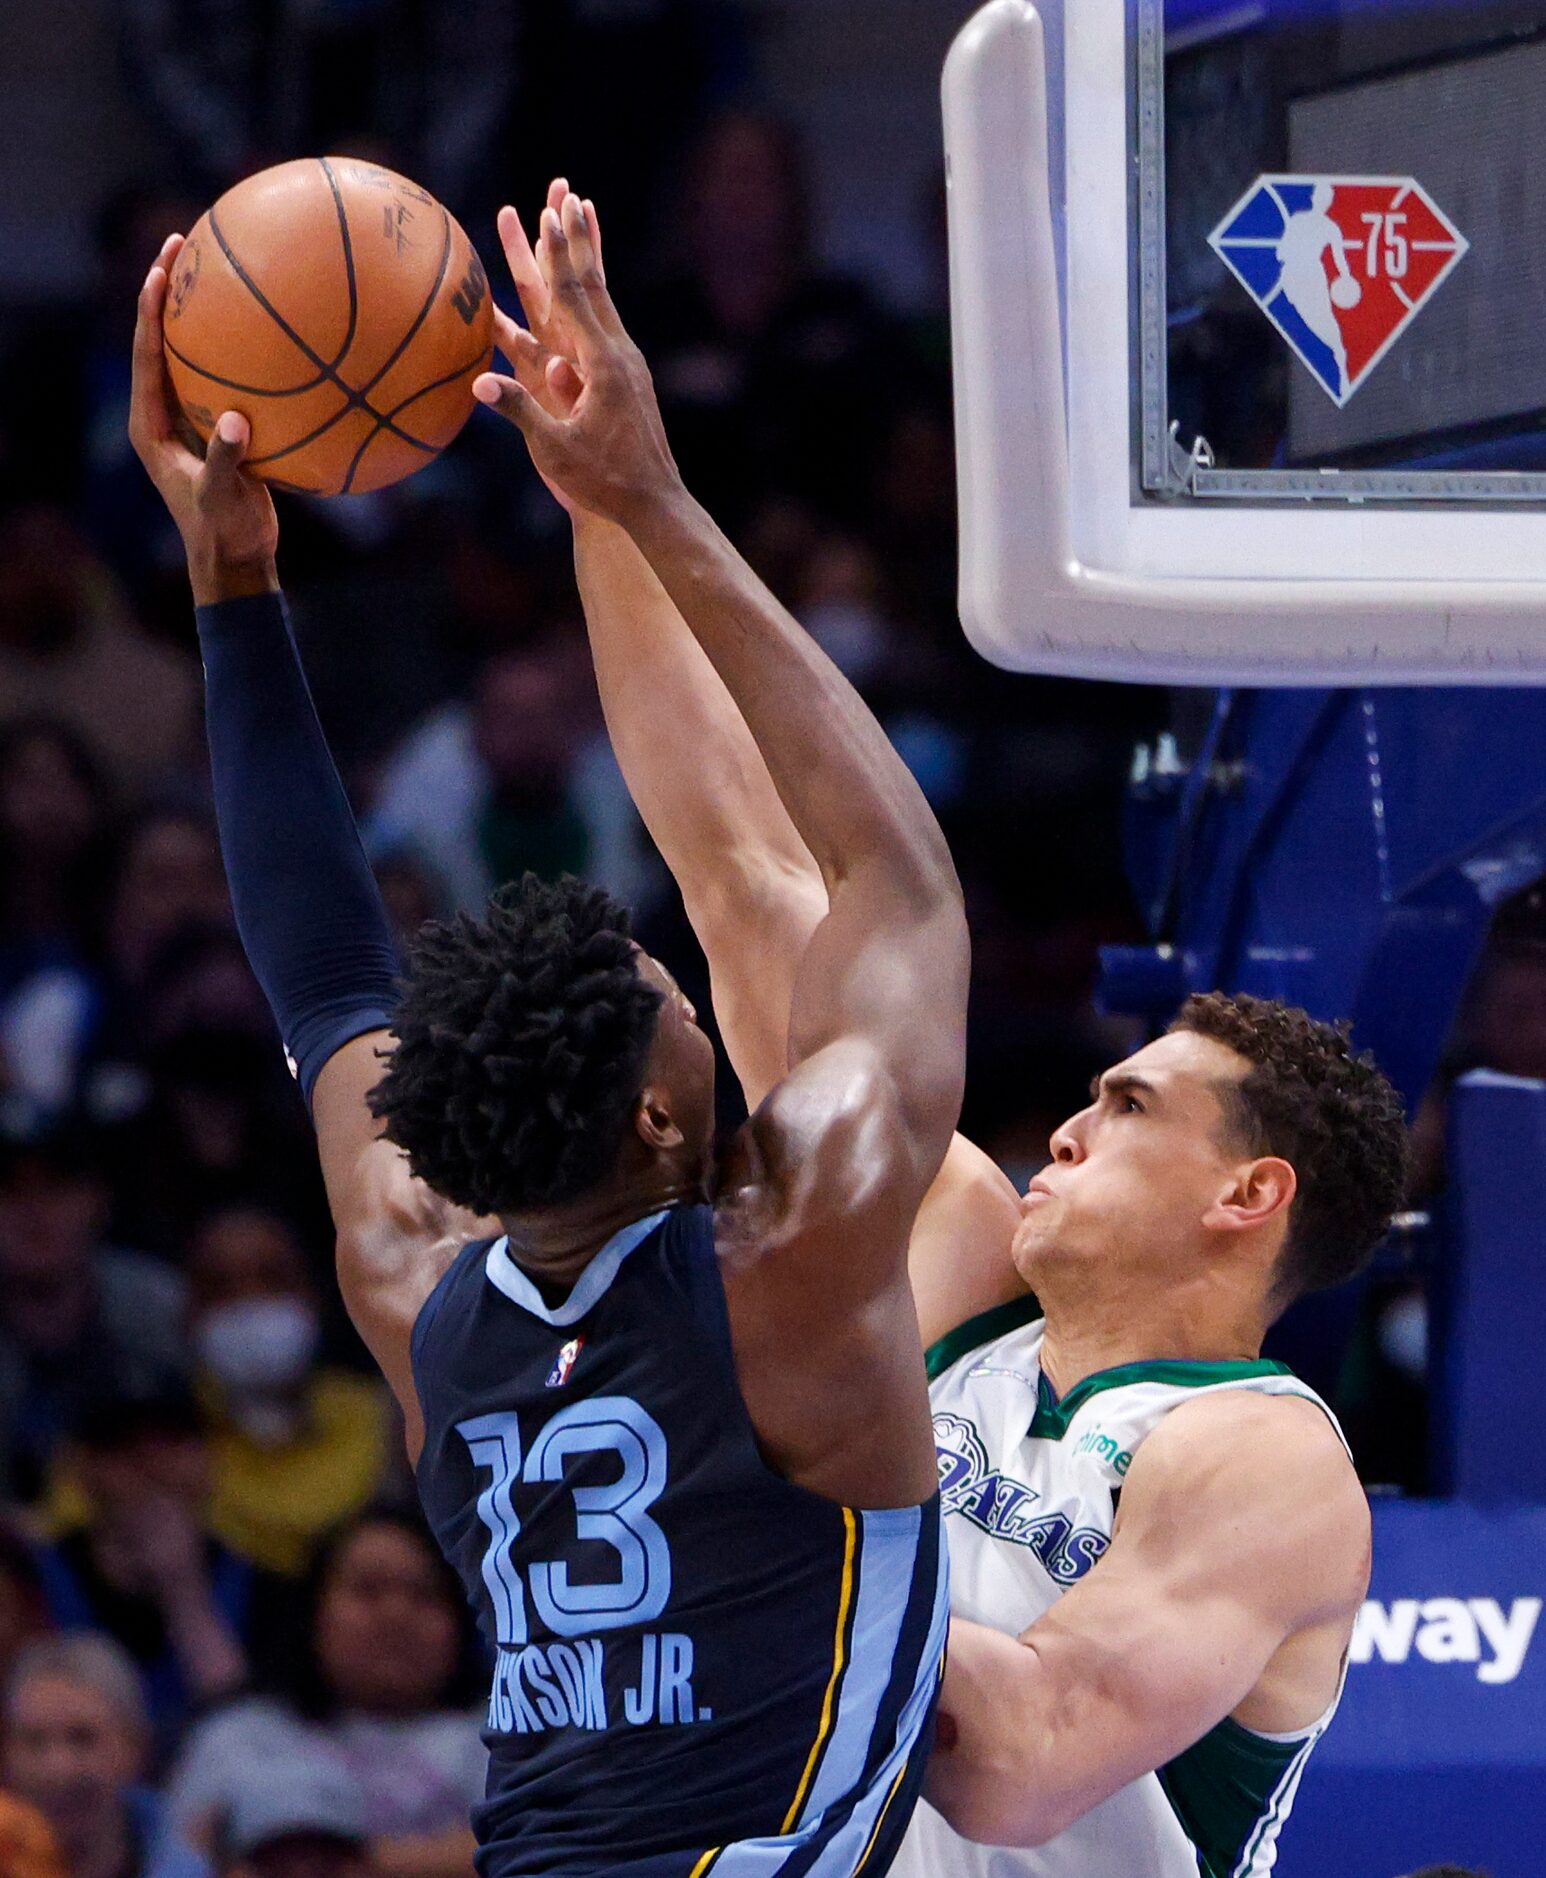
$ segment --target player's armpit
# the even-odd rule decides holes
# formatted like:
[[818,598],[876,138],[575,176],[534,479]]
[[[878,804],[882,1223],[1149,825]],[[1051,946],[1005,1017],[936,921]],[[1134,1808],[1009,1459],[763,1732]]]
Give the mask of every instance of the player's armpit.
[[1174,1413],[1139,1451],[1125,1485],[1117,1533],[1107,1554],[1019,1640],[973,1625],[953,1624],[940,1749],[931,1764],[928,1795],[959,1833],[984,1843],[1029,1846],[1045,1843],[1130,1782],[1165,1764],[1274,1683],[1272,1719],[1253,1712],[1251,1722],[1275,1733],[1310,1727],[1334,1697],[1342,1656],[1368,1577],[1370,1516],[1351,1464],[1325,1416],[1307,1401],[1231,1394],[1203,1398]]
[[1011,1246],[1020,1217],[1019,1197],[1008,1177],[986,1153],[959,1134],[953,1138],[940,1171],[919,1208],[909,1244],[909,1275],[925,1349],[971,1318],[1026,1294],[1025,1284],[1012,1261]]
[[404,1414],[412,1455],[422,1441],[422,1422],[412,1375],[410,1348],[413,1326],[428,1296],[463,1244],[486,1234],[484,1222],[445,1201],[410,1173],[403,1153],[383,1137],[380,1123],[371,1113],[367,1097],[382,1075],[381,1052],[390,1034],[377,1031],[355,1039],[334,1054],[320,1072],[313,1098],[313,1111],[325,1184],[336,1231],[337,1267],[340,1288],[350,1319],[382,1370]]

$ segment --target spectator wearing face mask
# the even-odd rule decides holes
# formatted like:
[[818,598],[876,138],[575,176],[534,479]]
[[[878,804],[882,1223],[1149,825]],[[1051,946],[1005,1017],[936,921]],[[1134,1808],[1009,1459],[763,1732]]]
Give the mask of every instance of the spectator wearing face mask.
[[148,1763],[151,1737],[136,1669],[123,1650],[105,1637],[83,1633],[35,1643],[19,1658],[4,1697],[4,1775],[8,1787],[43,1813],[64,1854],[70,1878],[208,1878],[208,1864],[176,1834],[162,1801],[142,1784]]
[[195,1238],[189,1263],[190,1333],[200,1390],[212,1418],[213,1484],[210,1527],[233,1551],[274,1572],[295,1575],[303,1573],[321,1536],[367,1506],[380,1484],[386,1463],[389,1421],[383,1396],[375,1381],[316,1361],[322,1334],[319,1306],[294,1235],[279,1217],[254,1209],[231,1209],[208,1217]]
[[356,1783],[344,1771],[328,1763],[298,1756],[254,1769],[249,1784],[234,1797],[218,1832],[221,1878],[376,1878],[370,1863],[364,1801]]

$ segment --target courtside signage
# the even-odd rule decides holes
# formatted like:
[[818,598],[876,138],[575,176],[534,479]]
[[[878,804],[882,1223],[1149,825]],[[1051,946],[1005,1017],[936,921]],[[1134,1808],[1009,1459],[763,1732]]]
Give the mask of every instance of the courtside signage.
[[1468,1665],[1480,1683],[1491,1686],[1509,1685],[1518,1678],[1531,1648],[1542,1609],[1541,1597],[1519,1597],[1507,1603],[1489,1598],[1402,1598],[1386,1602],[1370,1598],[1359,1613],[1349,1650],[1349,1663]]
[[1470,250],[1465,238],[1413,177],[1262,175],[1209,236],[1210,244],[1332,400],[1344,408]]

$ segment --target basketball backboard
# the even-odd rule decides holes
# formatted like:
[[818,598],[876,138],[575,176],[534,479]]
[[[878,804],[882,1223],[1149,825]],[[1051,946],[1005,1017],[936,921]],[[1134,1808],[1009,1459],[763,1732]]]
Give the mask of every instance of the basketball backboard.
[[960,33],[945,74],[962,523],[962,616],[978,649],[1009,668],[1185,683],[1526,683],[1546,680],[1546,344],[1546,172],[1536,146],[1546,115],[1546,2],[1388,0],[991,0]]

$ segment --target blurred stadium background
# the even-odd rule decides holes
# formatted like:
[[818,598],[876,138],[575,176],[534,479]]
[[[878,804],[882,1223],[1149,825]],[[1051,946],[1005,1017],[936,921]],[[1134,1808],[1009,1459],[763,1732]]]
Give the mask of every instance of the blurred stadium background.
[[[367,153],[423,181],[465,222],[506,302],[491,217],[503,199],[534,208],[551,173],[565,173],[600,205],[614,291],[652,363],[685,474],[765,577],[857,682],[918,774],[954,843],[976,946],[967,1129],[1023,1184],[1089,1081],[1177,991],[1150,942],[1219,936],[1204,884],[1251,866],[1340,921],[1367,813],[1333,767],[1363,761],[1357,697],[1288,703],[1002,676],[971,655],[958,627],[939,71],[965,0],[13,0],[0,13],[0,1689],[0,1878],[51,1872],[15,1797],[45,1806],[71,1878],[201,1878],[258,1836],[278,1790],[357,1831],[382,1878],[466,1878],[466,1806],[481,1786],[477,1663],[458,1598],[420,1529],[388,1402],[338,1309],[311,1136],[233,932],[209,810],[190,608],[178,543],[125,438],[133,294],[159,242],[244,172],[293,154]],[[697,956],[673,889],[634,816],[601,734],[561,521],[511,432],[482,412],[440,463],[380,495],[285,506],[283,566],[319,703],[403,933],[523,869],[588,872],[639,908],[645,944],[673,959]],[[1472,1126],[1485,1173],[1455,1184],[1453,1085],[1478,1071],[1546,1078],[1546,903],[1539,846],[1521,837],[1464,914],[1452,970],[1391,982],[1382,1022],[1409,1037],[1421,1173],[1405,1224],[1367,1284],[1285,1326],[1282,1348],[1337,1403],[1371,1492],[1546,1502],[1539,1427],[1519,1398],[1546,1295],[1526,1253],[1546,1251],[1541,1112]],[[1349,0],[1294,46],[1294,70],[1206,30],[1225,7],[1192,4],[1170,123],[1208,213],[1211,158],[1275,150],[1286,94],[1542,21],[1531,6],[1425,7],[1405,22]],[[1268,464],[1287,447],[1286,357],[1218,275],[1177,281],[1171,378],[1193,426]],[[1398,1685],[1396,1703],[1461,1700],[1467,1728],[1433,1819],[1468,1859],[1488,1805],[1546,1807],[1546,1678],[1515,1667],[1512,1716],[1495,1757],[1465,1652],[1425,1657],[1455,1682]],[[1224,800],[1233,764],[1276,763],[1297,778],[1267,848],[1179,799],[1196,755]],[[1537,1516],[1495,1572],[1375,1586],[1385,1623],[1400,1599],[1524,1599],[1543,1591]],[[1534,698],[1491,703],[1500,826],[1546,794]],[[1392,746],[1418,755],[1468,704],[1384,707]],[[1504,1187],[1513,1254],[1466,1222]],[[1470,1543],[1458,1527],[1410,1528],[1414,1558]],[[1477,835],[1457,829],[1423,863],[1441,875]],[[1406,1667],[1370,1640],[1354,1679]],[[1330,795],[1299,791],[1307,737]],[[1338,1806],[1352,1809],[1368,1768],[1351,1757]]]

